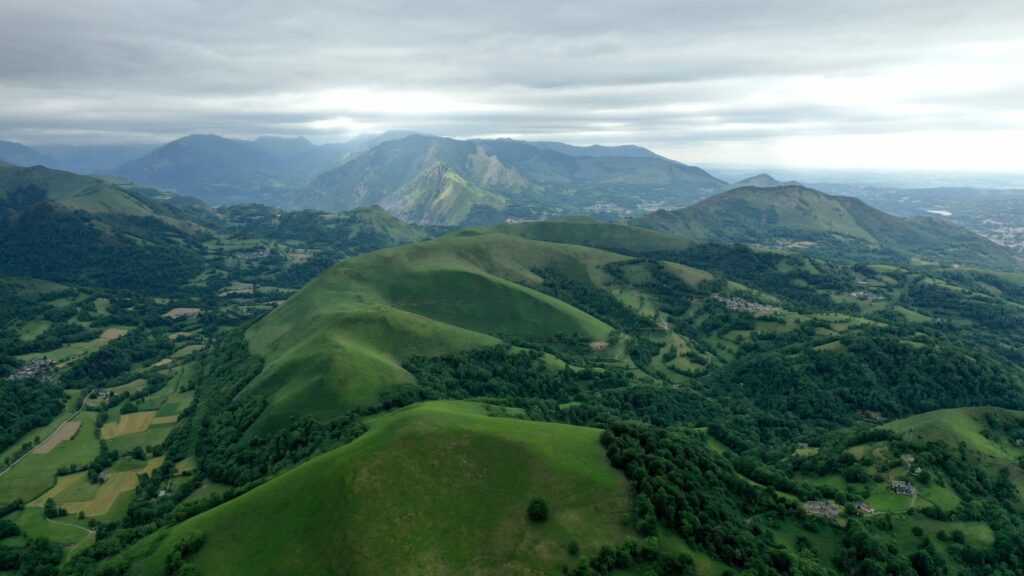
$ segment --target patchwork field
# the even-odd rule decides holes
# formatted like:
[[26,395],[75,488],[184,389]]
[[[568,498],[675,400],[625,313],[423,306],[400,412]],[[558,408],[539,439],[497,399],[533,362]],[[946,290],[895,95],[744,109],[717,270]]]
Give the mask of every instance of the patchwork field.
[[47,454],[54,450],[57,446],[63,442],[72,439],[80,428],[82,423],[79,421],[68,421],[60,425],[55,432],[33,449],[36,454]]
[[96,413],[92,412],[83,412],[74,417],[75,421],[81,422],[81,426],[77,434],[72,439],[62,442],[46,454],[30,453],[16,466],[0,477],[0,502],[7,502],[20,498],[27,501],[33,500],[54,486],[57,470],[61,467],[70,464],[85,464],[94,459],[99,452],[99,444],[94,434]]
[[122,414],[117,421],[105,424],[101,430],[101,436],[105,439],[111,439],[130,434],[134,434],[148,430],[156,415],[156,411],[145,411],[126,414]]
[[89,518],[109,516],[117,501],[125,494],[130,494],[138,485],[138,475],[145,473],[150,473],[162,464],[163,456],[144,462],[137,462],[142,465],[138,469],[108,472],[106,481],[96,484],[90,483],[85,472],[58,477],[56,485],[27,506],[42,508],[47,500],[51,498],[73,515],[83,512]]

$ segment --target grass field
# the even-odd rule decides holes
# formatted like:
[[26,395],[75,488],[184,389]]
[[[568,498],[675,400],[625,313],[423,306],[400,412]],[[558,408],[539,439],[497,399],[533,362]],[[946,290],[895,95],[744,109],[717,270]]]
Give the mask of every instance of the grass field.
[[[484,416],[480,405],[458,402],[436,402],[419,405],[374,419],[369,432],[351,444],[317,458],[224,505],[175,527],[166,538],[135,549],[143,563],[130,573],[159,574],[169,546],[186,531],[202,530],[208,541],[193,560],[204,574],[352,573],[357,574],[556,573],[567,560],[566,542],[576,538],[584,554],[593,553],[600,544],[616,544],[628,535],[619,520],[630,504],[626,482],[608,463],[598,440],[599,430]],[[543,497],[550,505],[551,518],[543,525],[532,525],[524,514],[531,497]]]
[[[138,461],[130,459],[122,459],[108,474],[105,482],[94,484],[89,481],[85,472],[58,477],[56,485],[38,498],[27,505],[32,508],[42,508],[47,500],[51,498],[68,511],[70,515],[74,516],[83,511],[88,518],[110,518],[112,511],[127,493],[129,501],[131,493],[138,485],[138,475],[151,472],[163,462],[163,456],[146,461]],[[123,503],[122,507],[126,509],[128,503]]]
[[16,466],[0,478],[0,502],[6,502],[21,498],[26,501],[31,501],[54,486],[57,469],[68,464],[87,464],[99,453],[99,444],[94,435],[96,412],[82,412],[75,418],[83,424],[73,439],[62,443],[46,454],[31,453]]
[[122,435],[112,438],[107,442],[110,449],[122,452],[130,451],[137,447],[157,446],[161,444],[173,428],[174,424],[163,424],[159,425],[153,425],[143,432]]
[[146,411],[120,415],[116,422],[111,422],[104,425],[101,430],[101,436],[105,439],[110,439],[131,434],[139,433],[148,430],[154,419],[157,413],[156,411]]
[[67,393],[70,399],[65,405],[64,410],[50,422],[44,426],[31,430],[9,448],[0,452],[0,460],[5,459],[19,449],[22,444],[26,442],[31,442],[37,436],[41,439],[48,437],[53,432],[77,410],[76,406],[78,398],[81,396],[81,391],[75,390],[68,390]]
[[37,454],[47,454],[57,448],[60,444],[73,438],[77,433],[82,425],[81,421],[72,420],[60,424],[53,434],[48,437],[35,447],[33,452]]
[[984,429],[983,418],[986,411],[1002,411],[995,408],[963,408],[940,410],[929,412],[889,423],[885,427],[901,435],[907,440],[917,442],[944,441],[954,446],[963,441],[969,449],[987,457],[998,459],[1011,459],[1021,453],[1011,447],[999,445],[981,434]]

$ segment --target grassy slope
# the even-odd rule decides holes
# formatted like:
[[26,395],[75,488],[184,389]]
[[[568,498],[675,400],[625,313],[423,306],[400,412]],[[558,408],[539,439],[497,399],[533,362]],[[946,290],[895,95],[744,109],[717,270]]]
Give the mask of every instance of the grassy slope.
[[[562,563],[571,560],[565,549],[569,539],[579,540],[583,554],[594,553],[599,545],[618,543],[627,536],[618,519],[630,507],[626,480],[608,464],[595,429],[484,416],[480,405],[460,402],[433,402],[415,406],[373,419],[369,432],[351,444],[313,460],[243,496],[174,528],[155,550],[135,550],[145,556],[136,574],[160,574],[164,555],[183,532],[202,530],[208,541],[194,559],[203,574],[520,574],[557,573]],[[543,497],[550,505],[551,519],[541,526],[531,525],[524,514],[531,497]]]
[[970,450],[988,460],[1013,462],[1024,451],[1009,445],[999,444],[981,434],[986,427],[983,416],[987,413],[1019,413],[998,408],[979,407],[938,410],[917,415],[889,423],[884,426],[901,435],[908,441],[917,442],[942,441],[954,446],[963,441]]
[[250,385],[249,391],[266,395],[273,402],[260,424],[261,429],[273,428],[278,421],[298,412],[330,417],[349,407],[376,403],[380,391],[391,385],[412,380],[400,366],[401,362],[412,355],[428,355],[496,344],[503,335],[542,339],[557,333],[576,333],[592,340],[604,340],[612,329],[595,318],[529,287],[541,283],[532,270],[543,267],[553,267],[587,275],[599,265],[622,257],[582,247],[531,241],[501,234],[480,234],[471,236],[455,236],[379,252],[342,262],[317,278],[285,304],[251,328],[248,335],[252,350],[266,359],[265,371]]
[[[574,217],[557,221],[546,221],[497,226],[493,230],[499,232],[528,239],[593,247],[610,251],[623,250],[634,252],[667,251],[684,250],[694,243],[686,237],[617,224],[604,223],[583,217]],[[465,234],[472,234],[476,231],[466,231]]]

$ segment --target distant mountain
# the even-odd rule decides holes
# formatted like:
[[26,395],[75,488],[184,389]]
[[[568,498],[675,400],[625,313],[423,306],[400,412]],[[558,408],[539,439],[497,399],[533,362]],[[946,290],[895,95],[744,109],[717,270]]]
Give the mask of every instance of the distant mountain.
[[997,267],[1005,269],[1018,267],[1021,263],[1009,250],[954,224],[932,218],[899,218],[873,208],[855,198],[828,195],[798,184],[772,188],[746,187],[726,191],[694,205],[675,211],[659,211],[630,221],[635,226],[683,235],[697,240],[730,243],[751,243],[799,249],[813,254],[862,260],[867,259],[924,260],[942,263]]
[[126,185],[37,166],[30,169],[0,164],[0,268],[8,275],[17,275],[61,282],[69,281],[150,292],[158,292],[187,282],[201,270],[200,243],[205,235],[202,227],[181,219],[169,208]]
[[226,138],[212,134],[187,136],[164,145],[139,158],[124,163],[110,171],[111,174],[178,193],[193,196],[214,205],[260,203],[276,206],[291,206],[291,194],[307,185],[315,176],[339,166],[354,155],[389,139],[402,137],[405,133],[386,133],[358,138],[348,143],[315,145],[304,138],[261,137],[252,141]]
[[171,142],[138,159],[125,163],[113,170],[112,174],[138,182],[167,189],[173,192],[191,195],[212,204],[259,202],[271,203],[274,193],[301,184],[301,178],[289,172],[283,159],[263,150],[253,142],[229,139],[214,135],[192,135]]
[[527,142],[540,149],[558,152],[570,156],[606,157],[610,156],[627,157],[639,157],[662,158],[662,157],[647,149],[639,146],[631,145],[610,146],[592,145],[583,147],[557,142],[543,141]]
[[295,195],[292,206],[336,211],[378,203],[406,221],[435,224],[487,224],[517,219],[540,219],[583,213],[623,216],[647,206],[683,206],[710,195],[724,184],[700,169],[663,158],[637,147],[624,147],[620,156],[612,154],[613,148],[582,148],[554,143],[533,143],[511,140],[459,140],[418,134],[380,144],[314,180],[309,187]]
[[141,157],[157,146],[147,144],[83,145],[41,145],[30,147],[14,142],[0,141],[0,161],[19,166],[27,167],[39,165],[54,169],[69,171],[81,174],[92,174],[107,171],[127,161]]
[[155,149],[158,145],[152,144],[91,144],[87,145],[40,145],[33,148],[53,159],[53,163],[42,163],[48,167],[83,174],[92,174],[108,172],[115,167],[127,162],[141,157]]
[[36,150],[15,142],[5,141],[0,141],[0,161],[11,165],[27,167],[39,165],[53,165],[54,159]]
[[726,191],[745,187],[772,188],[784,186],[800,185],[796,182],[780,182],[768,174],[762,173],[736,182],[727,186],[723,187],[721,191]]

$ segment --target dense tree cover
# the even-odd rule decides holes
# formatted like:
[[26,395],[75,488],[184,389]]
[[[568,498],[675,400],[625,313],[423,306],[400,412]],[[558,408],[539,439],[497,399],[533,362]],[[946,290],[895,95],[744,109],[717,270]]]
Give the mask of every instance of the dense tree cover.
[[730,279],[765,291],[785,300],[787,308],[799,311],[827,310],[840,311],[850,310],[850,306],[835,302],[825,291],[846,292],[855,289],[856,285],[851,269],[839,264],[811,259],[797,255],[756,249],[742,245],[696,244],[684,251],[643,254],[649,258],[674,262],[721,274]]
[[827,350],[806,346],[767,352],[740,359],[714,376],[715,388],[726,393],[732,402],[753,404],[768,413],[796,418],[806,426],[829,427],[851,424],[855,410],[881,411],[886,417],[895,418],[940,408],[977,405],[995,405],[1013,408],[1024,408],[1024,380],[1019,369],[1009,366],[984,350],[938,337],[929,338],[881,329],[848,332],[838,339],[839,345]]
[[0,545],[0,571],[11,571],[18,576],[56,576],[63,557],[63,552],[60,546],[44,538],[38,539],[29,539],[23,547],[14,548]]
[[677,430],[666,430],[638,424],[613,423],[602,433],[601,440],[613,465],[623,470],[635,493],[634,512],[637,529],[643,534],[652,535],[658,523],[671,528],[690,543],[734,566],[768,574],[803,574],[797,559],[772,542],[771,536],[746,520],[749,516],[767,512],[785,513],[788,505],[768,489],[758,488],[740,476],[726,460],[708,449],[703,438],[695,433]]
[[326,423],[307,416],[293,422],[286,428],[272,435],[251,436],[246,433],[266,407],[266,399],[253,395],[239,395],[242,389],[262,368],[262,361],[250,353],[242,331],[235,330],[199,360],[199,378],[203,386],[196,389],[197,400],[195,416],[184,426],[177,428],[166,444],[170,457],[181,458],[192,448],[204,473],[213,480],[236,486],[259,480],[288,468],[329,448],[347,443],[366,430],[357,413],[346,413]]
[[27,276],[60,282],[76,282],[114,289],[126,289],[149,294],[175,291],[202,270],[202,261],[195,248],[185,243],[186,236],[177,229],[153,216],[144,217],[108,214],[101,217],[83,212],[68,211],[43,203],[30,208],[14,220],[0,220],[0,266],[7,274]]
[[48,380],[25,379],[27,380],[5,380],[0,383],[0,450],[5,449],[16,442],[25,434],[33,429],[47,424],[62,411],[67,398],[59,383]]
[[138,328],[115,340],[75,364],[65,373],[64,382],[66,387],[73,388],[90,389],[97,386],[107,385],[109,381],[126,373],[137,363],[147,361],[156,361],[174,352],[174,344],[163,334],[157,331]]

